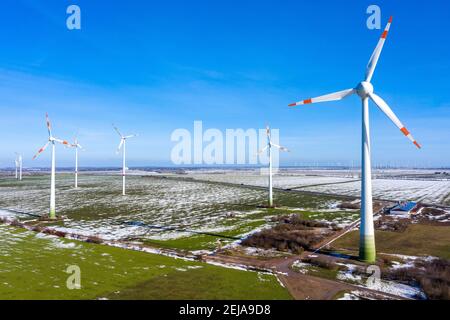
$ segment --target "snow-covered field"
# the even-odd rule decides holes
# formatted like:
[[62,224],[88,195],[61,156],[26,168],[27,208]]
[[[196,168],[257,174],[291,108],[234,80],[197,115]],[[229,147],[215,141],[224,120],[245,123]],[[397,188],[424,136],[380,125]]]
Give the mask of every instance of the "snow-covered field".
[[[128,177],[127,182],[128,195],[121,196],[121,176],[98,176],[87,175],[80,177],[78,191],[72,188],[72,175],[58,175],[56,197],[57,213],[66,216],[65,227],[81,234],[96,234],[107,239],[117,239],[127,236],[138,235],[150,239],[164,240],[178,238],[190,235],[192,233],[175,230],[166,230],[140,227],[127,225],[122,222],[138,221],[150,226],[164,226],[179,229],[195,230],[197,232],[221,232],[236,228],[242,223],[248,223],[246,216],[260,212],[253,204],[262,202],[265,196],[263,191],[177,180],[171,179]],[[0,208],[27,212],[41,215],[48,212],[49,200],[48,176],[41,176],[25,181],[19,188],[15,183],[10,185],[3,181],[0,185]],[[230,213],[235,219],[243,218],[231,225],[227,223]]]
[[[261,225],[261,221],[267,213],[267,209],[256,207],[266,202],[266,190],[243,188],[231,184],[242,184],[260,186],[267,186],[267,176],[261,175],[260,170],[197,170],[187,171],[183,174],[171,173],[163,174],[146,171],[131,171],[127,181],[128,195],[121,196],[121,177],[113,172],[80,175],[78,191],[73,188],[73,175],[67,174],[57,174],[56,202],[58,214],[66,216],[64,227],[67,231],[87,235],[97,235],[106,239],[121,239],[134,236],[151,240],[164,240],[177,239],[194,235],[191,231],[210,233],[229,233],[239,229],[239,235],[250,232]],[[359,195],[360,185],[356,173],[344,170],[316,170],[282,169],[274,178],[274,185],[281,188],[296,188],[302,190],[355,196]],[[382,199],[401,200],[411,199],[432,203],[449,203],[450,181],[440,180],[420,180],[398,179],[394,177],[414,175],[414,171],[376,172],[391,177],[387,179],[374,179],[373,184],[374,196]],[[49,175],[29,176],[19,184],[14,180],[7,177],[0,178],[0,208],[26,212],[42,215],[48,212],[49,192]],[[359,212],[336,209],[337,200],[315,200],[311,203],[304,197],[293,202],[285,198],[290,205],[283,210],[295,212],[309,211],[310,218],[332,221],[343,226],[355,220]],[[146,227],[128,224],[124,222],[136,222],[145,223]],[[201,183],[200,180],[230,183],[230,184]],[[420,172],[421,176],[432,175],[432,172]],[[285,197],[293,196],[285,193]]]
[[[223,173],[191,173],[189,176],[195,179],[209,181],[239,184],[264,187],[268,185],[268,176],[260,173],[257,169],[256,171],[235,171]],[[277,188],[299,188],[307,186],[322,184],[341,183],[351,181],[356,181],[356,179],[351,177],[340,177],[318,176],[312,176],[305,174],[286,173],[284,172],[273,176],[273,186]]]
[[[445,204],[450,205],[450,181],[433,181],[411,180],[376,179],[375,179],[373,181],[373,196],[382,199],[402,201],[403,200],[411,200],[420,201],[433,204]],[[303,190],[344,195],[357,196],[360,194],[360,182],[353,182],[351,183],[316,186],[304,188]]]
[[[373,189],[373,195],[378,198],[397,201],[406,200],[422,201],[427,203],[436,204],[450,205],[450,176],[437,175],[431,170],[374,170]],[[282,169],[273,178],[275,188],[293,189],[341,195],[359,196],[360,190],[359,172],[347,170],[316,170]],[[203,171],[188,171],[188,176],[195,179],[248,185],[257,186],[268,186],[268,176],[261,174],[260,170],[242,170],[238,171],[228,170]]]

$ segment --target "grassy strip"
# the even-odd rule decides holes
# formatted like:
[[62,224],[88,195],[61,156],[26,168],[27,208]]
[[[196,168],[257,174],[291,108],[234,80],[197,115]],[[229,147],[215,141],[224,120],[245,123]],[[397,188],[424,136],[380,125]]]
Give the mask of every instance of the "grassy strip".
[[[428,255],[440,257],[446,259],[450,259],[450,226],[436,226],[420,224],[412,224],[403,232],[393,232],[376,230],[375,235],[377,252],[418,256],[428,256]],[[333,243],[333,248],[344,248],[354,251],[358,250],[359,236],[359,231],[352,231],[337,240]]]
[[[250,297],[257,299],[290,299],[288,292],[278,284],[277,280],[272,276],[262,279],[258,273],[230,269],[152,254],[46,236],[0,224],[0,295],[0,299],[91,299],[102,297],[154,299],[158,298],[173,299],[206,299],[210,298],[225,299],[242,299]],[[67,290],[66,282],[69,275],[65,271],[69,265],[78,265],[81,270],[81,290]],[[159,288],[154,290],[149,287]]]

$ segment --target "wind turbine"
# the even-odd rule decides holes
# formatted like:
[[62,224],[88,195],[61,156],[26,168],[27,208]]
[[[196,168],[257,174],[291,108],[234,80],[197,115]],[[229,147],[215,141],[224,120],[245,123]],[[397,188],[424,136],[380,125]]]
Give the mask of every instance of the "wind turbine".
[[22,179],[22,155],[16,152],[15,154],[16,154],[15,164],[16,164],[15,176],[20,182]]
[[17,157],[16,156],[15,163],[15,178],[17,181],[18,177],[18,169],[19,165]]
[[79,149],[83,150],[82,146],[79,144],[77,136],[75,136],[74,143],[70,145],[71,147],[75,148],[75,189],[79,188],[78,187],[78,149]]
[[272,142],[271,137],[271,132],[269,126],[267,125],[266,127],[267,143],[265,147],[258,152],[258,154],[259,154],[263,153],[266,149],[268,151],[269,163],[269,188],[268,203],[269,207],[273,207],[273,193],[272,172],[272,147],[274,147],[280,150],[281,151],[289,152],[288,148],[283,147]]
[[137,136],[136,134],[130,135],[125,136],[121,134],[121,133],[117,127],[113,125],[114,128],[119,135],[121,139],[120,143],[118,147],[117,152],[118,153],[123,146],[122,152],[123,156],[122,181],[123,179],[122,193],[123,195],[127,194],[125,192],[125,186],[126,166],[126,140]]
[[413,142],[416,147],[420,149],[421,147],[383,99],[375,94],[371,81],[375,69],[392,22],[392,16],[389,21],[380,38],[367,66],[364,80],[354,88],[300,101],[300,102],[290,104],[289,106],[295,106],[321,102],[340,100],[356,93],[362,99],[362,170],[361,193],[361,215],[360,232],[359,255],[361,260],[369,262],[374,262],[376,258],[375,240],[373,220],[372,192],[371,173],[370,141],[369,124],[369,110],[368,103],[370,98],[389,119],[399,128],[401,132]]
[[38,152],[34,155],[33,160],[37,158],[48,146],[50,144],[52,145],[51,168],[51,185],[50,198],[50,202],[49,219],[56,219],[55,198],[55,144],[56,142],[67,146],[71,145],[66,140],[62,140],[54,137],[51,130],[51,123],[46,112],[46,121],[48,132],[48,141],[43,147],[38,150]]

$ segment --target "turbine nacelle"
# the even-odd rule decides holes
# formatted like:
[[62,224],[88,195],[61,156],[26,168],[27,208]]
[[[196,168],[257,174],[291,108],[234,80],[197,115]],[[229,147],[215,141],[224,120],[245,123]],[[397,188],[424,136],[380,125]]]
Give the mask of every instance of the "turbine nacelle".
[[369,82],[365,81],[363,81],[359,83],[355,89],[358,96],[362,98],[365,98],[370,96],[374,91],[373,85]]

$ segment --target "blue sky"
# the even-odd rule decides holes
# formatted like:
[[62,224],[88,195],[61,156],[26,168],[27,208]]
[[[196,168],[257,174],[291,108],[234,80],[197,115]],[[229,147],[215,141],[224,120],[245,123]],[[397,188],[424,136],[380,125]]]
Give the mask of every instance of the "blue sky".
[[[120,165],[120,156],[114,152],[119,141],[110,124],[115,123],[126,133],[137,132],[141,135],[127,146],[129,165],[170,165],[171,133],[178,128],[193,129],[193,120],[202,120],[204,128],[263,128],[267,122],[280,130],[280,140],[293,151],[280,159],[284,165],[314,162],[358,162],[360,158],[361,106],[357,96],[343,101],[289,109],[287,103],[352,87],[362,80],[367,62],[382,31],[366,28],[366,9],[371,3],[381,6],[383,28],[391,14],[395,18],[373,79],[375,91],[384,98],[424,148],[418,151],[375,106],[371,105],[372,152],[374,163],[408,164],[450,166],[450,60],[450,5],[448,1],[325,1],[264,1],[248,0],[184,1],[4,0],[0,13],[0,36],[2,47],[0,54],[0,130],[2,137],[0,157],[0,167],[11,166],[15,150],[24,153],[24,166],[48,166],[50,152],[32,163],[30,158],[46,140],[44,114],[49,111],[56,137],[71,138],[78,129],[80,142],[87,149],[81,155],[80,165]],[[66,27],[66,9],[72,3],[81,7],[82,29],[69,31]],[[58,148],[58,166],[72,166],[73,150]]]

